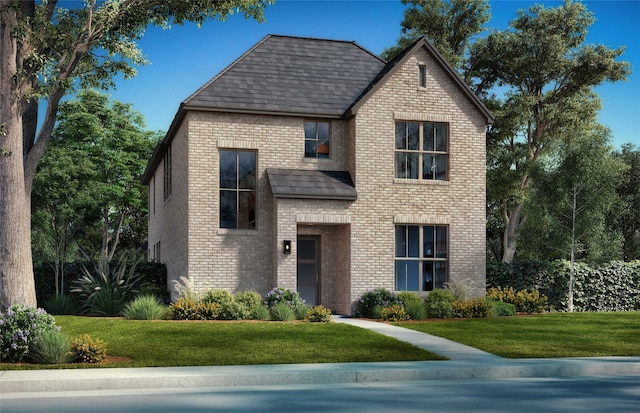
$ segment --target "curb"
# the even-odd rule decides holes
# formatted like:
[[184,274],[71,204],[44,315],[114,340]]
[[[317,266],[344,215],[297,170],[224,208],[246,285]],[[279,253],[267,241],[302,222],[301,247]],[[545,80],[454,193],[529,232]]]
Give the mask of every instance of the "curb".
[[505,360],[499,363],[472,363],[460,361],[437,361],[382,363],[344,363],[322,364],[242,366],[135,368],[108,368],[67,370],[0,371],[0,394],[7,398],[11,393],[24,398],[24,393],[76,391],[230,387],[247,386],[266,386],[363,383],[405,381],[495,379],[545,377],[640,375],[640,357],[611,357],[607,358],[541,359]]

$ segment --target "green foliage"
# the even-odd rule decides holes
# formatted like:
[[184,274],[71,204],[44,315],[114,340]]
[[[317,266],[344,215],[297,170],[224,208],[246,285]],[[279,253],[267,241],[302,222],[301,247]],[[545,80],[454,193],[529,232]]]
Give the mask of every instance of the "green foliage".
[[157,320],[164,319],[167,314],[167,308],[159,302],[156,296],[143,294],[138,296],[128,303],[126,304],[122,313],[123,317],[132,320]]
[[293,309],[285,302],[278,302],[271,307],[270,310],[271,319],[275,321],[292,321],[296,319],[296,315]]
[[485,318],[489,316],[490,312],[490,305],[485,298],[477,297],[478,298],[473,298],[462,301],[454,301],[452,304],[452,317],[457,318]]
[[294,308],[294,313],[296,320],[304,320],[306,315],[308,311],[311,307],[308,306],[304,304],[298,306]]
[[255,320],[261,320],[265,321],[270,320],[270,312],[267,306],[263,304],[259,304],[253,308],[250,317]]
[[33,361],[39,364],[65,364],[71,362],[73,358],[73,355],[71,351],[71,345],[67,337],[58,331],[54,330],[49,330],[40,335],[33,343],[29,356]]
[[488,302],[490,305],[490,317],[505,317],[512,316],[516,315],[516,310],[515,305],[507,302],[494,300],[487,298]]
[[410,291],[401,291],[396,294],[396,295],[397,300],[405,306],[405,309],[408,304],[415,302],[419,302],[422,303],[422,299],[417,293]]
[[496,301],[509,303],[514,305],[517,312],[526,313],[543,313],[547,307],[548,299],[537,290],[529,290],[525,289],[517,291],[512,287],[492,287],[487,290],[487,297]]
[[423,300],[416,302],[410,302],[407,304],[405,304],[405,309],[411,320],[422,320],[427,317],[426,313],[426,309]]
[[378,288],[373,291],[364,293],[356,303],[357,314],[362,317],[371,318],[378,318],[375,309],[377,307],[387,307],[394,304],[399,304],[398,299],[394,293],[383,288]]
[[298,293],[289,289],[281,287],[276,287],[267,293],[264,301],[266,305],[270,308],[277,304],[281,303],[285,303],[293,309],[299,306],[304,304]]
[[93,339],[89,334],[85,334],[72,340],[71,345],[71,351],[74,357],[74,361],[82,363],[88,363],[93,364],[100,363],[106,357],[107,351],[106,343],[99,339]]
[[384,321],[389,321],[394,322],[405,321],[410,318],[405,309],[402,305],[398,304],[394,304],[389,306],[382,309],[380,313],[380,318]]
[[0,359],[7,362],[16,362],[21,360],[28,355],[34,342],[45,333],[51,331],[55,331],[55,321],[53,317],[44,310],[20,305],[14,305],[4,313],[0,313]]
[[233,295],[226,290],[213,290],[207,292],[203,297],[201,301],[206,304],[211,303],[217,304],[221,310],[218,315],[218,319],[225,320],[240,320],[249,318],[250,310],[244,305],[236,302]]
[[170,318],[176,320],[214,320],[218,319],[221,311],[221,308],[219,304],[212,302],[197,301],[192,298],[181,298],[183,297],[177,299],[175,303],[170,303]]
[[454,298],[450,291],[446,290],[435,290],[430,292],[428,296],[424,299],[425,305],[424,303],[427,318],[448,318],[452,316],[452,305]]
[[116,316],[120,315],[126,303],[134,298],[144,284],[141,275],[136,273],[136,265],[131,265],[123,255],[115,267],[109,261],[103,258],[99,262],[94,264],[94,272],[89,271],[85,266],[83,269],[84,275],[75,282],[71,291],[78,294],[84,303],[84,308],[90,315],[111,316]]
[[613,208],[611,220],[614,228],[622,234],[623,240],[623,259],[627,261],[640,260],[640,148],[630,144],[625,144],[619,152],[614,152],[613,157],[624,163],[627,167],[616,189],[618,200],[618,205]]
[[54,315],[72,315],[76,313],[76,305],[72,297],[68,294],[63,295],[61,294],[57,294],[50,297],[45,303],[45,308],[48,313]]
[[247,308],[250,314],[253,314],[256,307],[263,305],[261,296],[258,292],[254,291],[245,291],[236,293],[234,297],[236,302],[241,305]]
[[332,313],[330,309],[328,309],[321,305],[316,305],[316,306],[309,308],[305,316],[305,320],[312,322],[323,322],[328,323],[333,321]]
[[451,281],[446,284],[446,288],[451,294],[455,302],[456,301],[463,301],[467,299],[470,295],[471,291],[469,287],[469,284],[464,282]]

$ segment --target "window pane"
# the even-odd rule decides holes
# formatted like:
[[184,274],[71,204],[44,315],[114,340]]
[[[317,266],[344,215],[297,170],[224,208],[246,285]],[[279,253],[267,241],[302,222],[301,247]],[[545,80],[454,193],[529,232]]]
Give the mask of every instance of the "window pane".
[[408,123],[407,144],[407,149],[412,150],[419,150],[419,123]]
[[315,140],[317,136],[316,131],[316,122],[305,122],[304,124],[304,128],[305,138],[313,139]]
[[317,154],[318,158],[329,158],[330,152],[329,142],[328,138],[325,140],[319,140],[318,143],[317,150]]
[[255,213],[256,215],[255,204],[255,191],[241,191],[238,193],[238,197],[237,228],[240,229],[255,229],[256,220]]
[[250,151],[239,151],[238,154],[238,187],[242,189],[254,189],[256,181],[256,152]]
[[407,227],[403,225],[397,225],[395,231],[395,257],[406,257],[406,231]]
[[435,124],[435,135],[436,147],[436,151],[447,152],[447,124]]
[[423,157],[423,174],[422,178],[425,179],[430,179],[428,180],[434,179],[434,174],[437,168],[437,166],[434,161],[435,161],[435,157],[429,154],[424,154]]
[[314,158],[316,157],[316,153],[317,141],[309,140],[305,140],[305,157],[310,157]]
[[423,150],[428,151],[434,151],[434,125],[429,123],[423,123]]
[[433,262],[429,261],[422,262],[423,266],[423,291],[432,291],[434,288],[434,281]]
[[435,249],[434,240],[434,226],[423,226],[423,258],[434,258],[434,247]]
[[407,226],[408,232],[407,236],[408,240],[408,257],[419,257],[420,248],[419,243],[419,226]]
[[436,247],[435,258],[447,258],[447,227],[443,226],[435,226]]
[[235,189],[237,182],[237,172],[236,155],[236,151],[220,151],[220,187],[222,188]]
[[426,87],[426,66],[424,65],[420,65],[419,68],[419,86],[422,87]]
[[406,290],[406,267],[407,261],[395,261],[395,290],[402,291]]
[[395,148],[398,149],[406,149],[406,123],[402,122],[398,122],[397,124],[396,122],[395,141]]
[[298,259],[316,259],[316,241],[307,239],[299,239],[297,242],[297,253]]
[[407,273],[406,290],[411,291],[419,291],[420,287],[420,277],[419,273],[420,267],[420,261],[407,261]]
[[318,122],[317,125],[317,137],[319,141],[328,141],[329,139],[329,123],[325,122]]
[[434,159],[435,166],[434,171],[434,179],[439,180],[447,180],[447,155],[436,155],[433,157]]
[[413,153],[398,152],[396,155],[396,178],[417,179],[418,175],[418,161],[419,157],[418,153]]
[[444,289],[447,281],[447,262],[434,262],[435,270],[435,283],[434,287],[438,289]]
[[222,190],[220,193],[220,228],[230,228],[234,229],[237,228],[237,216],[236,212],[237,204],[237,191],[229,191]]

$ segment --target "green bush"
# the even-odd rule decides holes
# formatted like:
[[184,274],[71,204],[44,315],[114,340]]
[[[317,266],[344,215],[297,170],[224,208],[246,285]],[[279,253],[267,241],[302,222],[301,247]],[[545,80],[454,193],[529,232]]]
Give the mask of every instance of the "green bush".
[[292,321],[296,319],[295,311],[285,302],[280,302],[273,305],[270,310],[271,319],[275,321]]
[[83,269],[84,275],[75,282],[71,291],[79,295],[84,303],[84,310],[91,315],[108,316],[116,316],[120,315],[126,303],[133,299],[139,292],[144,283],[141,276],[135,272],[136,265],[131,265],[124,255],[115,267],[105,258],[94,264],[94,272],[84,267]]
[[167,314],[167,308],[159,302],[156,296],[152,295],[140,295],[125,305],[125,307],[122,313],[123,317],[132,320],[155,320],[164,319]]
[[485,298],[474,298],[463,301],[454,301],[452,304],[452,317],[457,318],[485,318],[489,316],[490,312],[490,304],[488,304]]
[[32,344],[42,335],[47,332],[56,330],[54,317],[42,309],[38,309],[21,305],[15,305],[10,308],[4,314],[0,313],[0,360],[7,362],[16,362],[21,360],[30,353]]
[[514,304],[517,312],[526,313],[540,313],[544,312],[547,306],[547,297],[543,295],[537,290],[523,290],[517,291],[512,287],[507,287],[503,288],[499,286],[495,287],[489,288],[487,292],[487,297],[497,301]]
[[515,305],[507,302],[491,300],[492,299],[487,298],[490,305],[490,317],[504,317],[513,316],[516,314],[516,310]]
[[73,355],[71,352],[71,346],[66,336],[55,330],[50,330],[45,332],[41,335],[32,343],[32,347],[29,356],[33,361],[39,364],[65,364],[71,362],[73,359]]
[[383,288],[378,288],[373,291],[364,293],[356,303],[357,314],[362,317],[371,318],[378,318],[376,312],[376,307],[384,308],[395,304],[399,304],[399,300],[395,294]]
[[430,292],[424,301],[425,310],[427,318],[450,318],[452,315],[452,305],[454,298],[450,291],[446,290],[435,290]]
[[249,318],[254,318],[255,308],[259,306],[263,305],[261,296],[258,292],[254,291],[243,291],[235,294],[235,301],[240,305],[245,307]]
[[260,305],[255,306],[252,311],[250,317],[255,320],[261,320],[265,321],[270,320],[270,312],[266,305],[262,304],[258,304]]
[[221,309],[219,303],[196,301],[191,298],[181,298],[183,297],[177,299],[175,303],[171,303],[169,307],[171,319],[180,320],[218,320]]
[[240,320],[249,318],[250,311],[247,307],[237,302],[236,301],[231,293],[226,290],[215,290],[211,291],[208,291],[201,300],[204,303],[216,303],[220,308],[218,319],[225,320]]
[[45,308],[48,313],[54,315],[74,315],[76,312],[76,305],[73,299],[70,294],[55,294],[50,297],[45,303]]
[[266,294],[264,302],[270,309],[277,304],[282,303],[286,303],[292,310],[304,303],[297,292],[281,287],[276,287],[270,291]]
[[407,313],[412,320],[422,320],[426,318],[426,310],[422,299],[417,302],[410,302],[405,304],[405,309]]
[[74,361],[81,363],[100,363],[106,357],[107,351],[106,343],[99,339],[92,339],[87,333],[73,340],[71,344],[71,351],[73,355]]
[[381,310],[380,317],[383,321],[389,321],[394,322],[405,321],[410,318],[405,309],[402,305],[398,304],[393,304],[392,306],[386,307]]
[[423,299],[416,293],[411,291],[403,291],[396,294],[397,301],[398,300],[405,308],[406,310],[407,304],[408,304],[416,302],[422,303]]
[[294,315],[297,321],[298,320],[304,320],[307,313],[310,308],[310,307],[304,304],[301,304],[294,308]]
[[312,322],[333,322],[332,311],[325,307],[321,305],[316,305],[315,307],[309,308],[305,316],[305,320]]

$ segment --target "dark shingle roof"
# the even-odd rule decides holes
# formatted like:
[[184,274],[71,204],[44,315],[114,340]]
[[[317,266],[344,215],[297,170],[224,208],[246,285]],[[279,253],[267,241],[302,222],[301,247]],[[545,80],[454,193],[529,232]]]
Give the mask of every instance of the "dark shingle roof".
[[337,116],[342,116],[349,107],[384,67],[385,62],[353,42],[269,35],[183,102],[187,107],[232,110],[241,110]]
[[356,200],[357,196],[355,187],[349,173],[345,171],[326,171],[310,170],[280,169],[268,168],[266,171],[271,188],[273,196],[277,198],[320,199],[351,200]]

